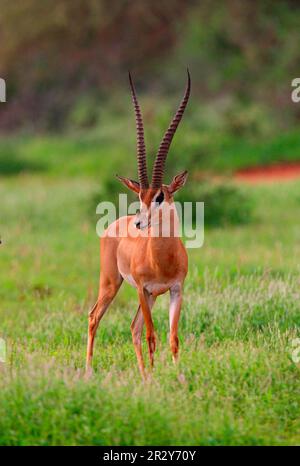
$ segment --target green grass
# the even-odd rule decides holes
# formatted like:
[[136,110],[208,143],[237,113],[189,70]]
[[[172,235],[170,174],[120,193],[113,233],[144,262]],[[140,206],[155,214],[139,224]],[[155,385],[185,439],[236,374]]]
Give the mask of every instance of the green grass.
[[0,445],[75,445],[146,444],[165,445],[188,444],[211,445],[294,445],[300,442],[300,426],[299,367],[291,359],[293,338],[299,336],[300,315],[299,272],[299,182],[273,186],[244,188],[255,204],[255,219],[248,225],[206,230],[204,247],[189,251],[190,264],[180,328],[181,357],[179,367],[173,366],[167,340],[168,330],[168,297],[160,297],[154,309],[154,320],[158,338],[156,364],[151,383],[144,384],[139,377],[129,326],[137,307],[136,291],[125,284],[100,325],[97,337],[94,363],[95,375],[88,383],[83,380],[88,311],[96,299],[99,268],[99,247],[95,230],[96,216],[90,215],[90,201],[99,183],[87,176],[55,177],[40,173],[2,178],[0,183],[1,213],[1,266],[0,335],[7,341],[8,361],[0,370]]

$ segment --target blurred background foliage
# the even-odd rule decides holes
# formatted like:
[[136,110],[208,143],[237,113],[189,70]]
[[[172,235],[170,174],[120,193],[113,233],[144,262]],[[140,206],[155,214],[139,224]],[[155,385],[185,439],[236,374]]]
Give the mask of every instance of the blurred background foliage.
[[[243,167],[270,164],[277,161],[294,161],[299,159],[300,134],[298,130],[300,115],[300,106],[291,101],[291,80],[299,75],[300,49],[300,2],[296,0],[223,0],[219,2],[187,0],[132,1],[128,0],[37,0],[17,1],[0,0],[0,75],[7,81],[7,103],[0,107],[0,171],[5,175],[42,171],[56,175],[87,175],[101,181],[102,185],[95,196],[112,197],[121,189],[111,175],[136,176],[134,117],[127,79],[128,70],[132,71],[143,111],[150,168],[161,138],[182,95],[185,83],[185,70],[188,65],[192,76],[192,96],[184,119],[174,140],[167,163],[167,180],[179,170],[188,169],[190,173],[189,195],[212,197],[212,189],[199,191],[199,180],[211,181],[211,173],[229,174]],[[227,181],[215,186],[217,200],[220,192],[229,194],[235,189],[238,200],[243,198],[237,187],[229,187]],[[212,220],[212,225],[224,221],[220,218]],[[237,201],[243,211],[249,209]]]
[[300,55],[299,44],[300,9],[298,0],[244,0],[226,0],[217,2],[186,0],[135,1],[123,0],[43,0],[14,1],[1,0],[0,37],[0,74],[7,80],[10,105],[1,110],[1,128],[12,129],[26,125],[41,129],[62,130],[68,123],[81,127],[96,125],[101,119],[101,108],[111,105],[119,106],[118,92],[127,92],[126,74],[128,69],[133,70],[140,92],[168,99],[182,89],[183,70],[188,64],[193,75],[193,100],[201,106],[210,103],[210,111],[205,116],[206,125],[222,125],[222,114],[227,114],[226,123],[231,132],[268,133],[276,122],[284,127],[300,115],[299,106],[290,106],[290,81],[297,75]]

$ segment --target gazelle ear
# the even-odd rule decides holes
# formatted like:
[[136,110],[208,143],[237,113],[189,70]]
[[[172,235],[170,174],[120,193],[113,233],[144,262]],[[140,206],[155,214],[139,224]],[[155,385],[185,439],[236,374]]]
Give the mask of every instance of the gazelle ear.
[[119,181],[132,191],[136,192],[134,193],[139,193],[140,191],[140,185],[138,182],[128,178],[122,177],[118,175],[115,176],[119,179]]
[[172,195],[185,185],[188,176],[188,172],[186,171],[183,172],[175,176],[172,181],[168,188],[169,193]]

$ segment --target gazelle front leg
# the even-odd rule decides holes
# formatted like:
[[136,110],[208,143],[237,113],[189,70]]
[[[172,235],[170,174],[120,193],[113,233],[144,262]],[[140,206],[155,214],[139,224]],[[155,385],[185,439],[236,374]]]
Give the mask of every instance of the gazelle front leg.
[[[141,309],[141,305],[139,305],[136,315],[131,324],[131,328],[132,338],[137,358],[140,372],[143,378],[145,378],[145,369],[143,357],[142,352],[142,344],[141,340],[144,321],[143,314]],[[148,302],[150,310],[151,310],[155,300],[151,294],[148,298]]]
[[178,324],[180,316],[182,300],[182,285],[183,284],[179,283],[175,285],[170,289],[170,309],[169,313],[170,327],[170,345],[173,356],[174,363],[176,363],[178,359],[179,344],[178,335]]
[[154,354],[156,346],[156,342],[155,338],[154,327],[151,314],[151,295],[142,287],[138,289],[139,299],[142,311],[142,312],[146,327],[146,337],[148,345],[149,356],[151,368],[154,364]]

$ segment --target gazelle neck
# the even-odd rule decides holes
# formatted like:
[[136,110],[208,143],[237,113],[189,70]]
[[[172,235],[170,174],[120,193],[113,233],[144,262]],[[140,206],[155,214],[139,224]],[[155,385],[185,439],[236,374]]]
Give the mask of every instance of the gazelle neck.
[[167,246],[173,244],[174,246],[179,239],[180,235],[180,224],[176,208],[174,203],[167,205],[165,209],[160,210],[156,216],[152,219],[149,233],[149,237],[152,247],[159,251],[159,249]]

